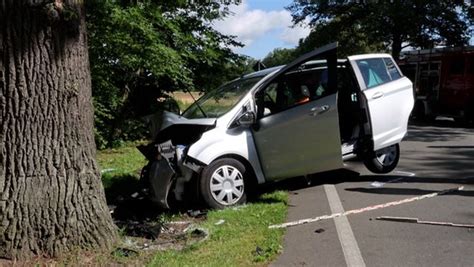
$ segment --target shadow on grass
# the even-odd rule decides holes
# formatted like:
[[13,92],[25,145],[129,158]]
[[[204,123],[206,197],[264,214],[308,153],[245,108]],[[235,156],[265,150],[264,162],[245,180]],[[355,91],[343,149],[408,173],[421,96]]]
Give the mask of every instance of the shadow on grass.
[[142,191],[142,185],[137,177],[129,174],[104,174],[103,180],[106,198],[113,219],[116,225],[120,228],[122,233],[127,236],[141,237],[149,239],[156,239],[160,233],[163,221],[162,216],[165,212],[143,196]]

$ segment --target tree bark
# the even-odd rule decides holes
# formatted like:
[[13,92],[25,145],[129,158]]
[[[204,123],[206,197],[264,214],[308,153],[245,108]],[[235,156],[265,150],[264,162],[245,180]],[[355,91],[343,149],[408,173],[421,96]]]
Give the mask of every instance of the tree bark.
[[93,137],[93,110],[91,98],[91,85],[83,3],[79,0],[1,0],[0,7],[0,258],[23,259],[36,255],[55,257],[74,248],[110,247],[116,237],[116,231],[106,204],[104,192],[95,158],[96,152]]
[[400,53],[402,49],[402,41],[401,36],[399,33],[395,33],[391,36],[393,36],[392,45],[392,57],[396,60],[398,60],[400,56]]

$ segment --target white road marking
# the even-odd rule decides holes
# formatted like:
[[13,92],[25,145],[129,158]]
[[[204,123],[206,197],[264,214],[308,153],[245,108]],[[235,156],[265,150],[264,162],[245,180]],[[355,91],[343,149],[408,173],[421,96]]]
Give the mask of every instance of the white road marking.
[[268,227],[271,229],[283,228],[305,224],[319,221],[323,220],[332,219],[338,217],[346,216],[348,215],[362,213],[368,211],[380,209],[403,204],[421,200],[435,197],[439,195],[442,195],[456,191],[460,191],[464,189],[464,186],[460,186],[462,187],[448,189],[429,194],[419,196],[386,203],[380,204],[359,209],[351,210],[343,212],[335,213],[328,215],[319,216],[314,218],[303,219],[296,221],[284,223],[283,224],[271,225]]
[[[339,240],[342,247],[343,252],[347,266],[366,266],[362,256],[356,240],[350,225],[346,216],[341,216],[339,217],[335,217],[334,220]],[[323,185],[326,193],[330,208],[332,213],[344,213],[344,210],[336,189],[334,185]]]

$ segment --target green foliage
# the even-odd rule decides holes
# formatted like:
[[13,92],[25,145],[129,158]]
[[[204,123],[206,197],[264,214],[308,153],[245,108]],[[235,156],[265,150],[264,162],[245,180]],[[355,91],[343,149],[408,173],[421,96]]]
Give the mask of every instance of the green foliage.
[[340,21],[337,17],[332,22],[315,26],[310,35],[300,42],[298,46],[295,50],[295,54],[301,55],[311,51],[318,47],[334,42],[338,42],[338,57],[342,58],[350,55],[366,53],[377,51],[382,51],[386,50],[385,46],[380,42],[373,42],[368,39],[367,34],[361,31],[357,25],[341,26]]
[[95,108],[96,140],[99,148],[117,146],[123,141],[142,139],[146,132],[145,124],[137,119],[154,112],[161,107],[156,100],[169,92],[177,90],[208,90],[217,86],[228,79],[236,77],[245,65],[246,59],[233,53],[229,47],[241,45],[231,37],[220,34],[211,27],[211,22],[227,14],[225,6],[234,2],[210,1],[158,1],[144,0],[140,1],[97,0],[95,1],[86,1],[93,94]]
[[282,65],[286,65],[287,64],[293,60],[296,59],[297,55],[295,52],[295,49],[277,48],[276,48],[265,57],[262,61],[262,62],[266,67],[270,67]]
[[310,36],[303,42],[302,46],[311,46],[315,43],[327,43],[331,41],[339,41],[344,45],[342,50],[349,49],[364,52],[368,44],[389,47],[394,57],[397,57],[404,46],[410,46],[424,48],[430,48],[436,45],[458,46],[467,44],[470,36],[473,19],[473,8],[465,1],[451,1],[445,0],[439,1],[419,0],[395,1],[330,1],[318,0],[312,1],[296,0],[288,8],[292,13],[295,22],[299,23],[307,19],[314,28]]

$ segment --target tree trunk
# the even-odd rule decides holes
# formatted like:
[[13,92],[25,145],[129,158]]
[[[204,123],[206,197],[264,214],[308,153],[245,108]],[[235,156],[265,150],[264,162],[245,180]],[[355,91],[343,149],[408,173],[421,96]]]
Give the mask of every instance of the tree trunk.
[[402,42],[401,35],[397,33],[394,33],[393,35],[392,52],[392,57],[396,60],[398,60],[400,56],[400,53],[402,49]]
[[116,230],[107,208],[103,188],[95,159],[96,152],[93,137],[93,110],[91,98],[91,85],[83,5],[82,0],[1,0],[0,5],[0,196],[0,258],[22,259],[37,255],[54,257],[73,248],[109,247],[116,238]]

